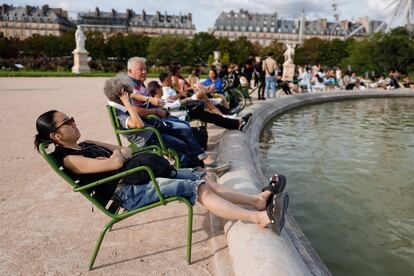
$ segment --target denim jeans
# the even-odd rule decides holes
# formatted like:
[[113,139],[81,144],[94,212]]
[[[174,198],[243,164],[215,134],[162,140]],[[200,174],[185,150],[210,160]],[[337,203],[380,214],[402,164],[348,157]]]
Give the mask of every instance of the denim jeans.
[[[181,159],[182,163],[182,166],[186,167],[190,161],[191,165],[195,165],[199,166],[202,164],[199,157],[205,154],[200,145],[196,139],[188,123],[184,121],[174,118],[170,118],[166,119],[144,119],[144,122],[153,126],[159,131],[165,144],[168,148],[172,148],[176,150],[181,154],[184,155]],[[149,143],[155,143],[154,136]]]
[[[180,169],[173,172],[171,178],[155,178],[158,184],[161,192],[165,197],[172,196],[180,196],[186,198],[194,205],[197,200],[198,194],[198,186],[205,182],[201,179],[206,173],[191,169]],[[143,185],[123,184],[121,188],[115,194],[124,209],[131,210],[137,208],[159,201],[159,199],[152,181]]]
[[276,81],[275,76],[266,76],[265,79],[265,90],[266,98],[269,98],[269,89],[271,89],[273,94],[273,98],[275,98],[276,94]]

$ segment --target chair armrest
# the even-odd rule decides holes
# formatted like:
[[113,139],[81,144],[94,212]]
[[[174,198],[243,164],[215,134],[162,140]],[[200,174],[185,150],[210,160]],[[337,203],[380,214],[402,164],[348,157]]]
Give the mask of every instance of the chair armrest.
[[147,166],[140,166],[114,175],[94,182],[73,189],[74,192],[77,192],[84,191],[91,188],[107,183],[114,180],[119,179],[127,175],[140,171],[146,171],[150,177],[151,181],[155,188],[157,194],[161,202],[164,204],[164,197],[161,193],[158,184],[155,179],[155,177],[151,169]]
[[138,132],[152,131],[156,136],[159,144],[162,150],[166,152],[167,150],[167,149],[162,139],[161,135],[157,129],[151,127],[147,127],[145,128],[136,128],[121,130],[116,130],[116,133],[121,134],[132,134]]

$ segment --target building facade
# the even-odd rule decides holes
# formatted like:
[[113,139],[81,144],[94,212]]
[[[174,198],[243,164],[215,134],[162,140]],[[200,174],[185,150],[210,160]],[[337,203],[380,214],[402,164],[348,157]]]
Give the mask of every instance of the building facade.
[[74,24],[69,21],[67,11],[57,8],[51,8],[47,5],[40,7],[27,6],[23,7],[16,7],[4,4],[0,6],[0,33],[5,37],[10,37],[24,39],[36,34],[39,35],[54,35],[58,36],[70,29],[75,27]]
[[159,36],[168,34],[175,35],[179,35],[192,38],[196,31],[194,24],[192,22],[192,14],[190,13],[186,15],[175,15],[161,14],[160,12],[156,12],[156,14],[147,14],[144,10],[139,15],[132,10],[128,9],[125,13],[121,13],[114,10],[110,12],[103,12],[96,8],[94,12],[78,13],[77,24],[82,26],[82,29],[87,32],[90,31],[102,32],[105,37],[118,33],[129,34],[141,34],[149,36]]
[[214,27],[215,28],[208,30],[217,37],[226,37],[231,40],[244,36],[253,43],[258,43],[263,46],[267,46],[275,39],[284,43],[292,43],[297,44],[303,42],[303,40],[315,37],[331,40],[336,38],[339,39],[346,39],[351,33],[354,38],[361,38],[370,34],[381,24],[381,21],[369,21],[366,17],[354,22],[344,20],[340,22],[330,22],[326,19],[306,20],[303,12],[300,18],[292,20],[279,19],[276,12],[270,14],[258,13],[251,13],[242,9],[237,13],[233,11],[227,12],[222,12],[216,20]]

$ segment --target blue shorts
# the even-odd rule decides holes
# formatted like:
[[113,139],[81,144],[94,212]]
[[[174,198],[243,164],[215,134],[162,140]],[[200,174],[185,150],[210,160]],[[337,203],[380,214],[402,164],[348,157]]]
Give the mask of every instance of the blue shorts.
[[[197,200],[198,192],[198,186],[204,182],[201,178],[205,176],[205,172],[201,172],[194,169],[181,169],[172,172],[171,178],[156,178],[161,192],[165,197],[174,196],[180,196],[186,198],[194,205]],[[159,198],[151,181],[149,183],[142,185],[123,184],[121,188],[116,191],[115,195],[119,200],[122,207],[127,210],[131,210],[159,201]]]

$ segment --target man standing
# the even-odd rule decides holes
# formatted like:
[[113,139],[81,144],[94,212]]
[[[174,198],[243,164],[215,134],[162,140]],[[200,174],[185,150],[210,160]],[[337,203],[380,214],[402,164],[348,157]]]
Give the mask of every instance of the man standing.
[[265,73],[265,90],[266,98],[269,98],[269,89],[271,89],[273,94],[273,98],[275,98],[276,94],[276,74],[277,64],[275,60],[273,58],[273,53],[269,52],[267,57],[263,62],[263,66],[262,68]]

